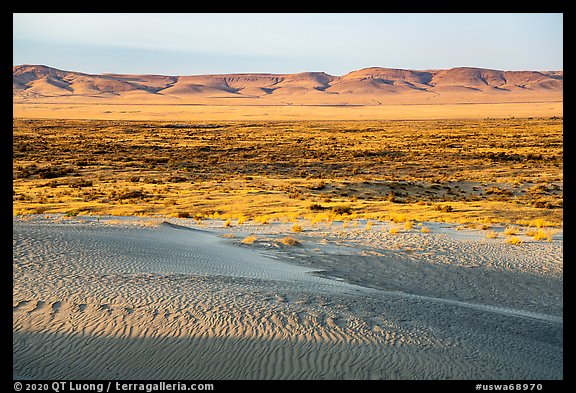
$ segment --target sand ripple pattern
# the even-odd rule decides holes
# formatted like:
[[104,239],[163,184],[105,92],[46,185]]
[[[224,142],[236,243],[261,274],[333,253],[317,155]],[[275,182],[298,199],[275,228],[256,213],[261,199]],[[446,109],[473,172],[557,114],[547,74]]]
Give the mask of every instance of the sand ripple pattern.
[[309,268],[287,264],[265,257],[258,251],[234,246],[211,234],[191,231],[171,226],[139,227],[72,220],[61,222],[39,218],[26,221],[15,219],[13,226],[14,281],[13,304],[13,338],[14,376],[44,379],[96,379],[100,378],[167,379],[482,379],[562,379],[562,322],[557,320],[543,320],[460,306],[457,302],[429,301],[425,295],[403,296],[378,289],[360,287],[312,274]]

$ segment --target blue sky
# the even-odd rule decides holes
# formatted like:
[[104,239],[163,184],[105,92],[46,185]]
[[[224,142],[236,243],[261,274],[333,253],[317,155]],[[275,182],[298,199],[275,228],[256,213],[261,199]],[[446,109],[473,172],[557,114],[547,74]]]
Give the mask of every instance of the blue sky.
[[307,71],[323,71],[333,75],[342,75],[354,70],[374,66],[420,70],[470,66],[506,70],[563,70],[563,15],[527,13],[515,14],[455,14],[316,13],[165,14],[13,14],[13,64],[43,64],[66,70],[94,73],[144,73],[174,75],[253,72],[272,73],[291,73]]

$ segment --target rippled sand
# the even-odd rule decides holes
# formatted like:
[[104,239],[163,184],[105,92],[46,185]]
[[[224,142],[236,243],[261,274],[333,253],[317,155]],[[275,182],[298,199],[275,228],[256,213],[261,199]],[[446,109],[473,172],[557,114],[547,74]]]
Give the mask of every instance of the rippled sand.
[[[444,224],[429,224],[433,232],[424,234],[414,231],[392,235],[376,227],[369,231],[337,227],[312,229],[293,235],[302,243],[298,246],[284,246],[277,240],[291,231],[288,224],[226,228],[216,222],[200,226],[192,220],[172,219],[170,223],[149,219],[80,217],[67,220],[57,216],[38,216],[13,220],[13,376],[22,378],[65,379],[131,378],[136,379],[563,379],[562,232],[551,242],[529,242],[516,247],[472,231],[458,231]],[[239,241],[250,232],[259,238],[252,246]],[[223,234],[234,234],[235,238],[222,238]]]

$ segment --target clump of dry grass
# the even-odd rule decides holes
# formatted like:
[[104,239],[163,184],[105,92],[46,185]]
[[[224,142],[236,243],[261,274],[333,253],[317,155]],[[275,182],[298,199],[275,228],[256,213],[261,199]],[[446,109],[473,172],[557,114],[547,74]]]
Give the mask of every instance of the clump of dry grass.
[[514,235],[518,233],[518,228],[514,226],[509,226],[505,228],[504,233],[506,236],[510,236]]
[[245,223],[247,221],[247,217],[243,216],[242,216],[240,217],[239,217],[237,221],[237,225],[241,225]]
[[518,237],[514,236],[506,238],[505,242],[508,244],[518,245],[523,243],[523,240]]
[[409,220],[408,220],[404,222],[404,226],[403,224],[405,230],[411,230],[413,227],[413,222]]
[[538,228],[543,228],[547,224],[545,220],[541,218],[539,218],[530,221],[530,226],[534,226]]
[[281,239],[280,240],[281,243],[285,245],[291,246],[295,246],[300,244],[300,242],[294,238],[288,236]]
[[552,234],[549,232],[542,229],[540,229],[534,233],[531,237],[535,240],[542,240],[546,239],[549,242],[553,241],[552,240]]
[[257,239],[257,237],[253,235],[250,235],[246,237],[242,240],[242,243],[247,244],[253,244]]
[[178,211],[170,214],[171,217],[180,218],[189,218],[190,216],[189,212],[185,211]]
[[269,224],[270,220],[270,217],[267,215],[262,215],[260,216],[256,216],[254,219],[254,221],[263,225]]
[[390,227],[388,231],[391,234],[397,234],[399,232],[399,228],[394,226],[392,227]]
[[332,213],[336,214],[337,215],[348,215],[352,214],[352,209],[350,206],[344,205],[342,206],[334,206],[332,209]]
[[453,208],[451,205],[438,205],[437,207],[436,205],[436,210],[441,212],[448,213],[453,212],[454,209]]
[[230,227],[231,225],[231,220],[229,219],[227,219],[224,224],[225,227]]
[[493,239],[498,237],[498,234],[494,231],[490,230],[485,233],[485,237],[491,239]]
[[296,223],[294,223],[292,227],[292,231],[295,232],[302,232],[303,228],[302,226]]
[[422,224],[421,231],[423,233],[430,233],[431,229],[430,231],[430,228],[427,227],[423,225]]
[[409,219],[403,214],[393,214],[394,215],[390,215],[389,220],[395,223],[402,223],[407,221]]
[[371,223],[373,222],[369,221],[366,223],[365,230],[367,231],[371,229],[373,224]]

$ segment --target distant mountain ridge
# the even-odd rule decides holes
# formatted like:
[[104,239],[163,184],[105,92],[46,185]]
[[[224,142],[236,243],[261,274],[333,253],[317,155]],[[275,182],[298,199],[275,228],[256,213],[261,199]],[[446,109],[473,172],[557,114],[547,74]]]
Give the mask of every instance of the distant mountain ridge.
[[563,71],[506,71],[469,67],[461,67],[442,70],[410,70],[374,67],[353,71],[341,76],[334,76],[321,72],[308,72],[289,74],[243,73],[176,76],[159,75],[105,74],[91,74],[62,70],[42,65],[19,65],[13,67],[13,102],[81,102],[163,104],[282,105],[365,105],[426,103],[540,102],[563,100]]

